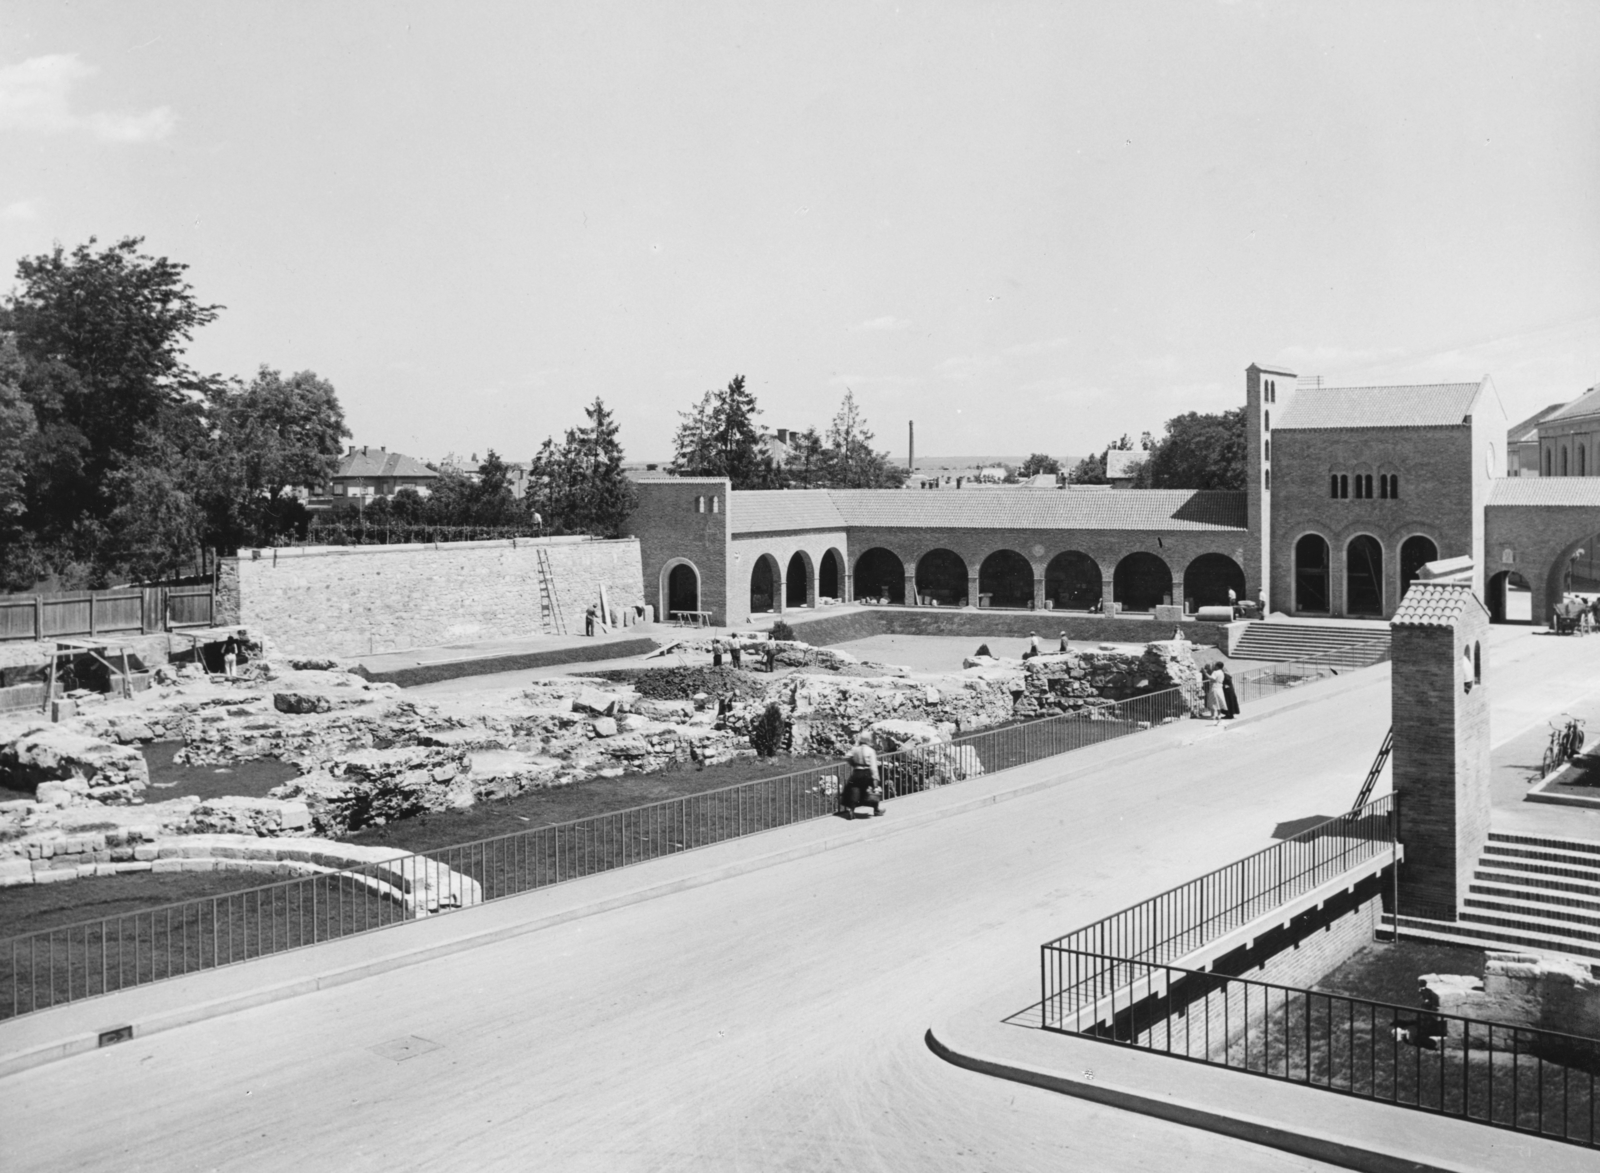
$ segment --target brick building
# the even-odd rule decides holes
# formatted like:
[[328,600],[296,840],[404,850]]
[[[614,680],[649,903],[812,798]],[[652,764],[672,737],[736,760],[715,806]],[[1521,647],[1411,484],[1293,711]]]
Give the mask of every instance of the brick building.
[[[1507,478],[1507,421],[1492,382],[1334,388],[1300,385],[1294,373],[1253,365],[1246,372],[1246,489],[1242,492],[1001,488],[911,492],[896,490],[735,491],[722,479],[645,478],[632,528],[641,543],[645,596],[662,611],[705,611],[722,624],[832,598],[912,606],[961,606],[1147,612],[1164,603],[1192,608],[1265,594],[1269,610],[1307,616],[1391,618],[1422,564],[1469,555],[1475,564],[1473,588],[1497,620],[1506,618],[1509,593],[1542,622],[1567,587],[1573,555],[1600,530],[1600,472],[1593,443],[1600,443],[1600,390],[1525,426],[1569,437],[1568,476]],[[1586,477],[1572,474],[1581,442]]]

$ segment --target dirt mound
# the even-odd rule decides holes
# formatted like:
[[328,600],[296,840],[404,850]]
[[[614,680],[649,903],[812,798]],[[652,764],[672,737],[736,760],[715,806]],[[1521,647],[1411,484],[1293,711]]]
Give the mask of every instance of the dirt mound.
[[764,673],[758,674],[725,666],[720,668],[702,665],[636,669],[620,669],[595,672],[587,675],[632,685],[642,697],[660,700],[677,700],[688,699],[701,692],[714,697],[736,689],[745,695],[762,690],[773,679]]

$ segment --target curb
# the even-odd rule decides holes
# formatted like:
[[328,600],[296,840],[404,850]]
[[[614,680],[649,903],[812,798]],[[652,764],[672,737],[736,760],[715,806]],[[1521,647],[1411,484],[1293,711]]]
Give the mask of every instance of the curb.
[[1226,1136],[1366,1173],[1475,1173],[1474,1167],[1387,1152],[1311,1129],[1294,1129],[1243,1113],[1225,1113],[1178,1098],[1025,1067],[974,1054],[964,1054],[941,1040],[935,1028],[928,1028],[924,1042],[935,1055],[957,1067]]
[[358,663],[354,673],[371,682],[394,683],[404,688],[465,677],[643,655],[657,649],[659,645],[655,639],[643,636],[601,644],[572,646],[540,652],[514,652],[475,658],[471,657],[431,662],[387,670],[372,670]]

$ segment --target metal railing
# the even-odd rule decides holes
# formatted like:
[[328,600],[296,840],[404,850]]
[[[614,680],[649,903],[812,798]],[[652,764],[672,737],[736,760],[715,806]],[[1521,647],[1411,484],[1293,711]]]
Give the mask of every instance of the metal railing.
[[[443,911],[517,894],[835,813],[844,767],[822,766],[472,843],[406,855],[383,863],[313,875],[36,932],[0,941],[0,1018],[370,931]],[[910,747],[880,756],[882,785],[888,799],[1117,739],[1190,714],[1180,690],[1172,689],[1117,702],[1104,701],[1082,712],[957,735],[952,742]]]
[[1235,685],[1241,704],[1312,682],[1388,661],[1391,655],[1389,644],[1375,646],[1355,646],[1340,648],[1306,659],[1274,662],[1260,667],[1242,670],[1235,677]]
[[1136,965],[1176,962],[1210,943],[1363,864],[1382,856],[1394,857],[1398,826],[1396,797],[1388,794],[1353,813],[1330,819],[1271,846],[1049,942],[1041,946],[1041,1026],[1059,1029],[1089,1012],[1112,991],[1132,985],[1137,976],[1122,959]]
[[1097,1012],[1079,1023],[1052,1027],[1115,1044],[1589,1147],[1598,1147],[1596,1079],[1600,1069],[1600,1040],[1155,963],[1140,958],[1082,952],[1082,968],[1096,973],[1132,975],[1131,983],[1107,982]]

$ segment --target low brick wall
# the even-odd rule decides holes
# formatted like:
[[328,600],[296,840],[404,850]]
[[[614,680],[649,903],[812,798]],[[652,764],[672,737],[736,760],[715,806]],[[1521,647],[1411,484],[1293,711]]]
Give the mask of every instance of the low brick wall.
[[263,631],[286,654],[350,656],[550,633],[542,617],[539,561],[547,556],[568,634],[582,633],[585,607],[597,603],[602,584],[614,609],[644,603],[638,540],[505,540],[411,545],[288,548],[246,551],[225,563],[219,576],[219,610],[249,627]]
[[[803,619],[794,611],[784,615],[799,639],[818,647],[883,634],[942,636],[1026,638],[1033,631],[1049,642],[1065,629],[1070,640],[1081,643],[1143,643],[1172,637],[1172,625],[1139,618],[1111,618],[1050,611],[998,611],[933,608],[886,607],[858,609]],[[1185,637],[1193,643],[1225,648],[1229,637],[1226,624],[1188,621],[1180,624]]]

